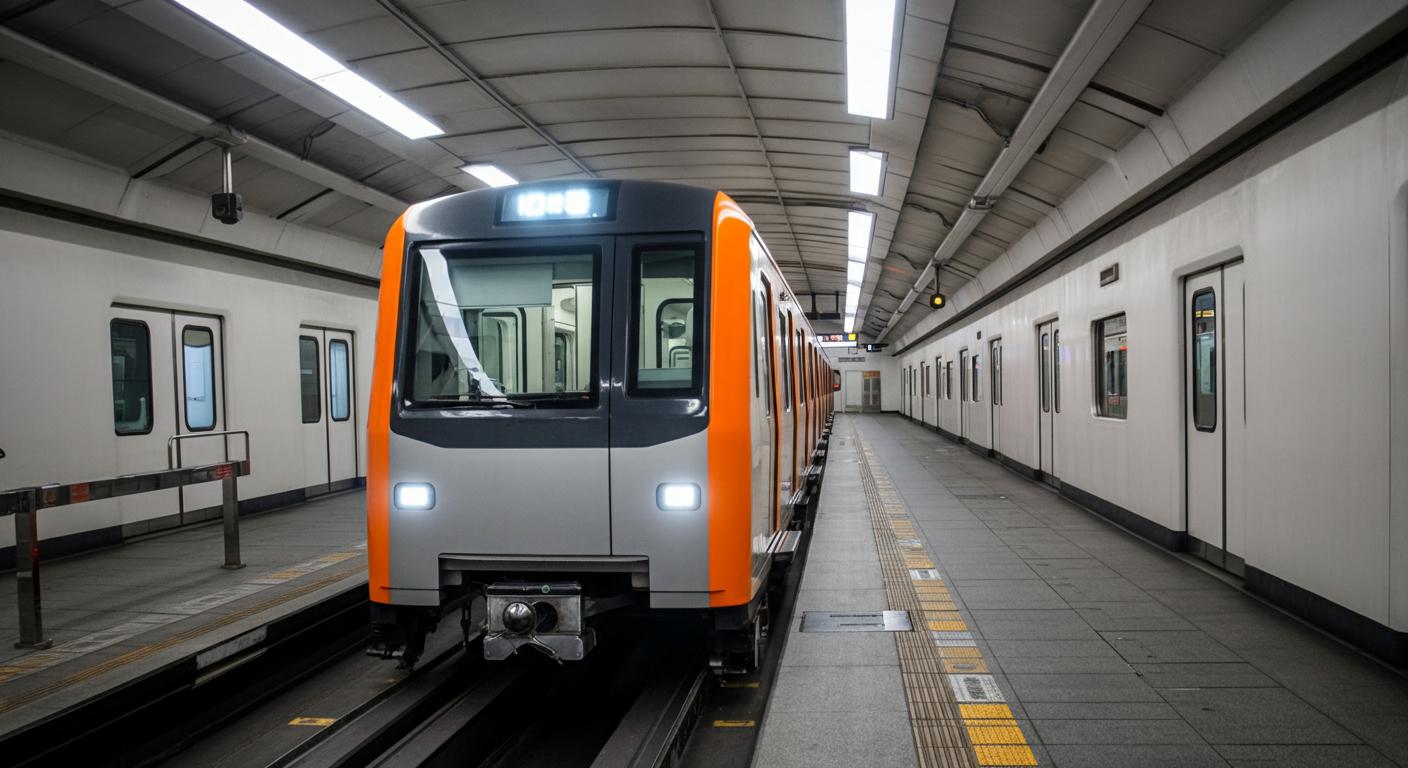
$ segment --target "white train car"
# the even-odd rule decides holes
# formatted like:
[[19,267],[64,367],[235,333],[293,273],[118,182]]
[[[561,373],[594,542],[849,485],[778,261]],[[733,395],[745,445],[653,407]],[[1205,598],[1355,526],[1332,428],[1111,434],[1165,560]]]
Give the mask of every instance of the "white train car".
[[902,412],[1048,482],[1098,512],[1171,549],[1186,549],[1243,578],[1247,587],[1382,656],[1408,662],[1408,176],[1408,64],[1398,61],[1096,241],[966,316],[898,345]]
[[[13,209],[0,209],[0,304],[4,309],[0,340],[0,436],[0,488],[89,480],[167,467],[167,440],[173,436],[247,429],[252,436],[252,474],[240,481],[241,511],[258,511],[362,483],[365,476],[365,392],[369,381],[376,298],[373,282],[305,272],[207,249]],[[41,551],[45,558],[120,542],[125,538],[216,516],[221,492],[215,483],[72,505],[39,516]],[[222,437],[181,440],[180,457],[186,467],[223,457]],[[0,568],[14,565],[13,526],[0,524]],[[242,458],[243,441],[231,439],[232,458]]]

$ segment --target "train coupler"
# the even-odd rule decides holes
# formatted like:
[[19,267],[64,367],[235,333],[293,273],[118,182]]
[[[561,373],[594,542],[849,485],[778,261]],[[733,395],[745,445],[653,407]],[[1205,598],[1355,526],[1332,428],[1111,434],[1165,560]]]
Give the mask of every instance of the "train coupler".
[[559,661],[581,660],[595,646],[595,631],[587,625],[581,584],[574,582],[501,582],[488,585],[484,591],[486,602],[486,628],[483,645],[484,657],[489,660],[504,660],[526,646]]

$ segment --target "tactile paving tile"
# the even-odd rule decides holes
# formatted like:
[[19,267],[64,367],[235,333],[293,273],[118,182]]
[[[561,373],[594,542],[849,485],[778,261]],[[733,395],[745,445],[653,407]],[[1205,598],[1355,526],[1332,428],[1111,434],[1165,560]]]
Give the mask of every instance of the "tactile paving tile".
[[948,587],[923,544],[914,523],[885,471],[872,467],[869,442],[856,433],[860,454],[861,474],[890,609],[909,611],[920,631],[895,635],[902,680],[921,768],[1013,768],[1039,765],[1018,724],[997,686]]

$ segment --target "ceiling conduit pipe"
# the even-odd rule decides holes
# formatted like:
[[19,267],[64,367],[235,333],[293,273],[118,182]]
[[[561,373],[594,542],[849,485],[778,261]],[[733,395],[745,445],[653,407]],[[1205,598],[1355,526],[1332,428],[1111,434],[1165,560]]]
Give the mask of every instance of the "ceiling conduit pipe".
[[1147,8],[1151,0],[1096,0],[1054,66],[1017,127],[987,173],[974,191],[969,202],[913,285],[876,339],[882,342],[933,279],[937,269],[956,255],[996,201],[1017,177]]
[[107,100],[203,138],[220,147],[238,147],[241,153],[365,203],[398,214],[407,207],[407,203],[321,165],[303,159],[291,152],[113,75],[6,27],[0,26],[0,59],[10,60]]

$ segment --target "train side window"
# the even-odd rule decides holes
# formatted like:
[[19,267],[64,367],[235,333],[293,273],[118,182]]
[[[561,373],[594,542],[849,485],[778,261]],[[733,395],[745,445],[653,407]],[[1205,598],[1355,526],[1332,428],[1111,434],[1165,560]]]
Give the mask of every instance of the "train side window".
[[1211,432],[1216,430],[1218,414],[1217,325],[1215,292],[1210,288],[1195,292],[1193,299],[1193,315],[1191,319],[1193,336],[1193,416],[1196,429]]
[[754,397],[760,397],[760,369],[758,352],[760,347],[758,313],[760,298],[755,291],[750,312],[750,323],[752,332],[753,374]]
[[193,431],[206,431],[214,428],[216,419],[214,352],[213,333],[209,328],[201,326],[186,326],[182,333],[183,363],[183,379],[185,394],[184,411],[187,428]]
[[789,412],[793,409],[791,401],[792,395],[790,356],[791,337],[789,325],[783,312],[779,309],[778,314],[779,329],[782,339],[782,361],[781,372],[783,379],[783,396],[784,412]]
[[114,420],[114,427],[116,435],[137,435],[150,433],[153,427],[150,335],[147,325],[139,321],[113,319],[110,324],[110,347]]
[[981,398],[980,377],[980,355],[975,353],[972,357],[971,368],[972,381],[971,386],[972,398],[973,402],[980,402]]
[[1096,322],[1095,336],[1099,345],[1097,385],[1097,412],[1100,416],[1123,419],[1127,417],[1128,403],[1127,378],[1127,329],[1126,316],[1122,314]]
[[663,395],[686,396],[700,394],[702,383],[702,366],[695,364],[700,357],[703,332],[701,315],[703,278],[698,248],[675,246],[639,248],[635,255],[635,276],[632,287],[637,323],[636,343],[632,347],[630,393],[637,395]]
[[1052,335],[1053,353],[1052,357],[1053,365],[1053,375],[1052,373],[1054,409],[1056,413],[1061,413],[1061,390],[1060,386],[1061,356],[1060,333],[1059,328],[1053,330]]
[[944,387],[946,395],[946,399],[953,400],[952,383],[952,361],[947,361],[945,364],[945,382]]
[[333,421],[347,421],[350,417],[350,357],[347,342],[340,340],[331,340],[329,344],[329,374],[330,412]]
[[321,419],[321,400],[318,364],[318,343],[315,338],[307,336],[299,336],[299,367],[301,410],[302,423],[318,423]]

